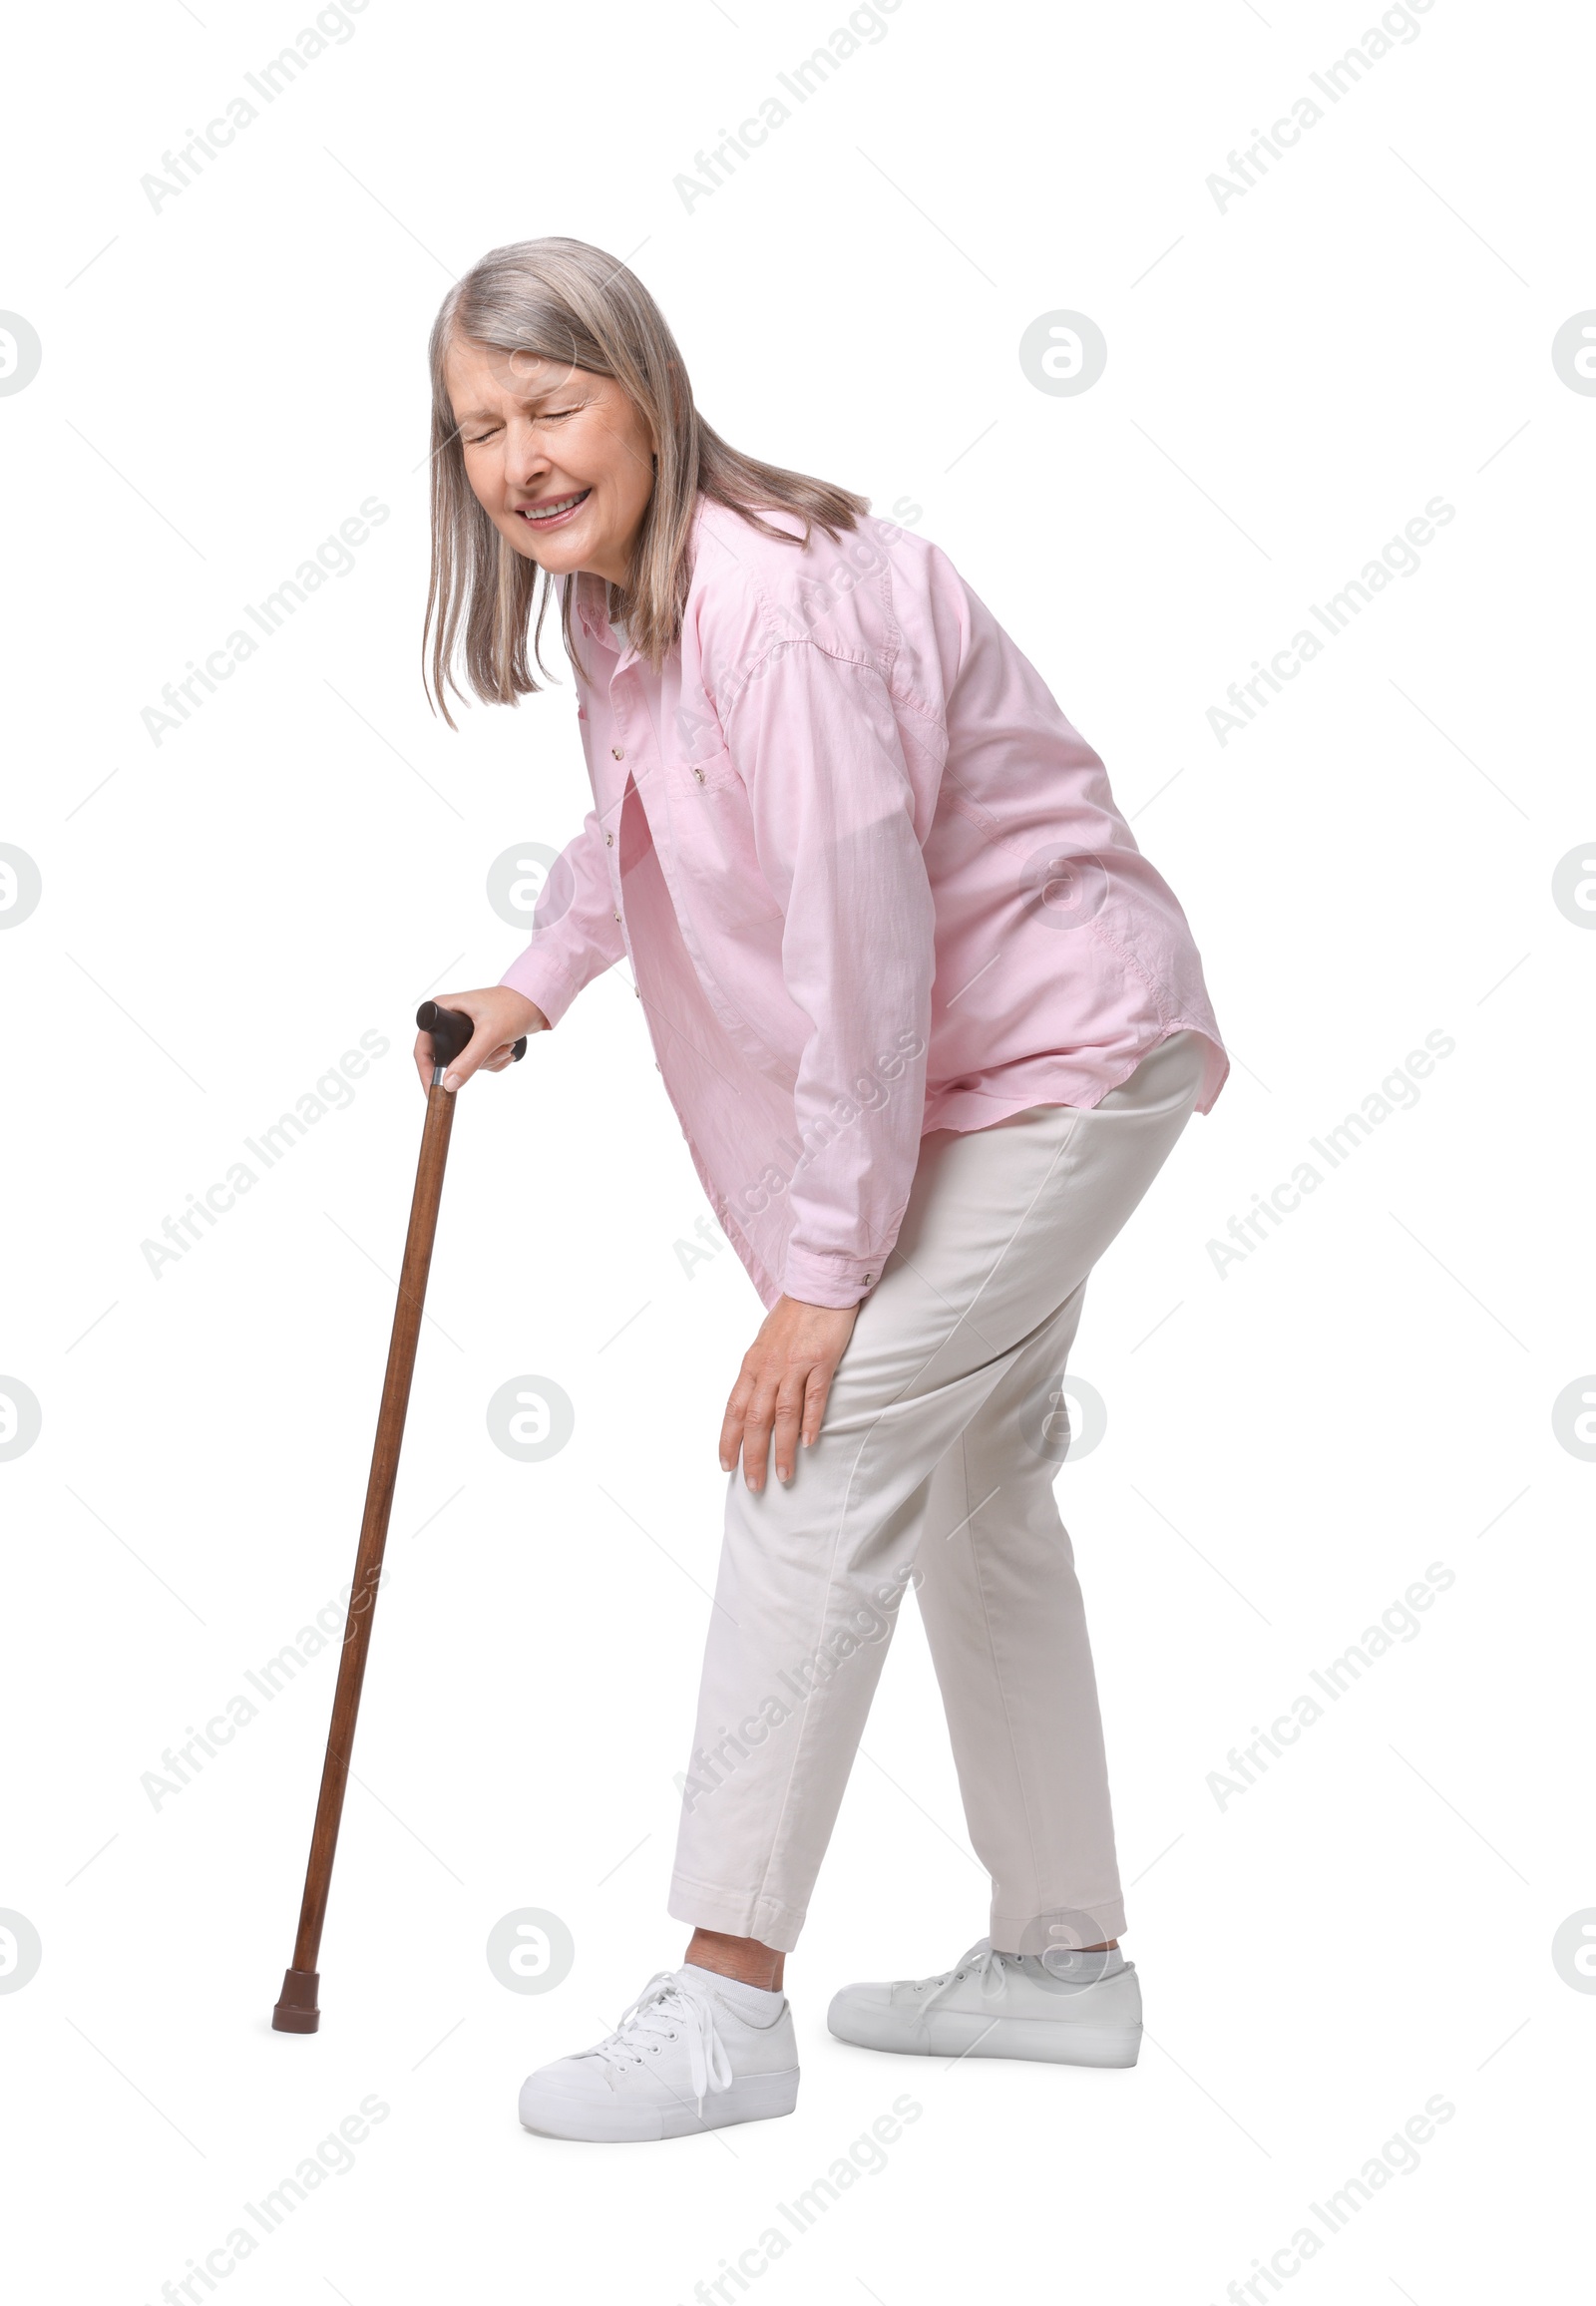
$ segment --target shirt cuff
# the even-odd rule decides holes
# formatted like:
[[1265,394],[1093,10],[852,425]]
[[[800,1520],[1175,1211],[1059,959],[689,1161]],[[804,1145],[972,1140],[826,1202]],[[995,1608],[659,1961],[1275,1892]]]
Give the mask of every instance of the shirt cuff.
[[880,1279],[883,1260],[822,1255],[797,1249],[789,1251],[783,1281],[783,1292],[787,1297],[833,1310],[850,1310],[858,1304]]
[[521,954],[501,977],[500,984],[515,990],[540,1008],[551,1026],[555,1025],[581,989],[581,984],[569,967],[552,955],[542,955],[536,942]]

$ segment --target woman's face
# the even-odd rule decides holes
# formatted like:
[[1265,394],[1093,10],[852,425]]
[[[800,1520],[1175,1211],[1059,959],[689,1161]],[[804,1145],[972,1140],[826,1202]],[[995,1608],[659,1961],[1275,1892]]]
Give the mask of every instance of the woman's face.
[[556,576],[586,569],[621,586],[628,580],[632,549],[652,490],[655,441],[645,418],[613,380],[537,357],[457,338],[446,355],[445,377],[470,485],[486,512],[514,550]]

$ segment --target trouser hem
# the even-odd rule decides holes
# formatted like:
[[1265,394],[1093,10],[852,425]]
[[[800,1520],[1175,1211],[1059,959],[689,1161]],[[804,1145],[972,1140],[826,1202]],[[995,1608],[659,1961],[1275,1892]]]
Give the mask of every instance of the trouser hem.
[[[1123,1899],[1090,1901],[1071,1911],[1070,1940],[1079,1932],[1079,1942],[1109,1941],[1118,1938],[1127,1929]],[[994,1911],[991,1917],[990,1931],[992,1946],[999,1952],[1040,1951],[1034,1940],[1046,1941],[1046,1915],[1019,1914],[1006,1915]],[[1094,1936],[1085,1932],[1083,1924],[1089,1921],[1094,1927]]]
[[805,1920],[805,1911],[768,1896],[702,1883],[678,1872],[672,1875],[666,1906],[671,1917],[699,1928],[754,1939],[778,1952],[793,1951]]

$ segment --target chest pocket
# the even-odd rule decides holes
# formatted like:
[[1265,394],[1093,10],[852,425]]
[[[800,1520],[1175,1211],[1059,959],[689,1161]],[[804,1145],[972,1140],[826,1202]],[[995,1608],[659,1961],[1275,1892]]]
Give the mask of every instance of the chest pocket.
[[780,921],[780,912],[760,870],[755,847],[749,794],[726,746],[669,763],[664,771],[676,863],[682,868],[684,897],[690,887],[708,904],[721,928],[745,930],[757,924],[763,928]]

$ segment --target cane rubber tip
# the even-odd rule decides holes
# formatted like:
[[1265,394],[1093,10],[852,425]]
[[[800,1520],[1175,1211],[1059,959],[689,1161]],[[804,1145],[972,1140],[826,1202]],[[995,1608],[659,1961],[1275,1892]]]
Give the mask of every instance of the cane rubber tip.
[[297,2034],[312,2034],[318,2030],[320,2013],[317,2003],[319,1973],[298,1971],[290,1968],[285,1972],[282,1993],[273,2011],[272,2030]]

